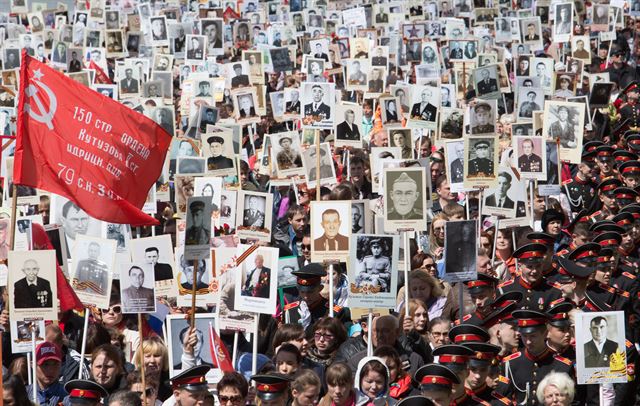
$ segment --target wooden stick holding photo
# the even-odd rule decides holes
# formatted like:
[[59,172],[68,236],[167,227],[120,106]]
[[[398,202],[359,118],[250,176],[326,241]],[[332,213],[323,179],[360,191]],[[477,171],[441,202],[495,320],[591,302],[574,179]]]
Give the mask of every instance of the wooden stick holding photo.
[[193,271],[191,299],[190,321],[191,329],[195,328],[195,320],[196,306],[197,280],[198,266],[199,260],[194,260],[193,263],[194,270]]
[[329,272],[328,270],[329,277],[329,315],[332,319],[334,316],[334,290],[333,286],[334,280],[333,275],[334,267],[333,263],[329,263]]
[[321,180],[320,175],[320,156],[321,158],[320,149],[320,132],[316,128],[315,133],[315,137],[316,159],[316,169],[315,167],[316,173],[316,200],[320,200]]
[[[143,344],[144,336],[142,322],[142,313],[138,312],[138,317],[139,342],[138,350],[139,355],[140,353],[140,359],[138,360],[140,364],[140,368],[142,388],[146,388],[145,377],[144,355]],[[146,405],[146,390],[144,390],[142,394],[142,403]]]
[[[82,339],[81,350],[81,355],[80,360],[84,360],[85,358],[86,342],[87,332],[89,320],[89,314],[90,312],[88,308],[85,308],[84,322]],[[82,379],[82,374],[83,370],[82,365],[79,369],[78,374],[78,379]]]
[[367,337],[367,357],[371,357],[373,354],[372,340],[373,320],[373,309],[369,307],[368,317],[367,328],[368,326]]
[[[254,316],[255,329],[253,333],[252,342],[252,350],[253,354],[252,361],[252,375],[255,375],[257,372],[257,358],[256,354],[258,354],[258,339],[259,325],[258,327],[259,319],[259,315],[257,312]],[[254,385],[257,383],[253,380]]]
[[[33,376],[32,380],[33,384],[33,399],[38,399],[37,394],[38,385],[37,382],[37,371],[36,348],[36,331],[35,331],[37,324],[33,322],[31,326],[32,346],[32,354],[33,368],[32,366]],[[14,197],[16,194],[14,188]]]
[[397,231],[401,232],[404,238],[403,243],[404,255],[403,259],[404,263],[405,295],[404,303],[405,313],[405,317],[410,317],[409,312],[409,273],[411,266],[410,246],[410,242],[409,233],[416,231],[413,229],[400,229]]

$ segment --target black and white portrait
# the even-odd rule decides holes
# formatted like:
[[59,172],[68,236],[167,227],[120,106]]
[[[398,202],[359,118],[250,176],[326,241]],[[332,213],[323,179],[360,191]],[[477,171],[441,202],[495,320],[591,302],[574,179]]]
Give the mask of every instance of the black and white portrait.
[[468,137],[464,139],[465,145],[465,176],[464,180],[466,188],[473,184],[481,184],[487,186],[495,185],[498,156],[498,143],[496,137],[492,136],[487,136],[479,137]]
[[554,42],[563,42],[569,40],[573,25],[573,3],[556,3],[554,14],[555,18],[553,34]]
[[7,284],[9,288],[9,298],[11,305],[9,309],[11,320],[20,321],[31,318],[36,319],[53,320],[57,318],[58,301],[57,296],[56,261],[54,250],[39,250],[35,251],[10,251],[8,255],[9,265],[9,270]]
[[574,163],[579,163],[581,159],[582,139],[584,127],[584,121],[585,109],[583,103],[554,101],[545,102],[544,111],[544,120],[543,135],[547,141],[553,141],[560,140],[560,158]]
[[462,138],[464,125],[464,110],[462,109],[447,107],[443,107],[440,112],[440,118],[439,122],[440,128],[440,139],[457,139]]
[[477,270],[476,266],[477,252],[477,232],[478,226],[476,220],[464,220],[460,221],[447,221],[445,224],[445,240],[444,253],[445,271],[443,279],[452,282],[459,282],[477,279]]
[[393,128],[387,130],[389,135],[389,145],[392,147],[397,147],[401,149],[401,159],[412,159],[414,154],[411,132],[411,128]]
[[121,265],[120,270],[120,296],[122,300],[122,312],[126,314],[129,313],[151,313],[155,312],[155,294],[154,290],[155,286],[154,276],[153,272],[146,271],[143,264],[126,263]]
[[454,141],[447,141],[445,144],[445,156],[447,165],[447,169],[446,173],[448,177],[448,181],[452,192],[458,192],[462,190],[464,178],[464,163],[465,161],[464,140],[456,140]]
[[495,95],[499,95],[498,70],[496,65],[488,65],[474,70],[473,76],[475,83],[475,87],[478,97],[482,97],[486,98]]
[[[321,184],[329,184],[334,183],[336,178],[334,165],[328,142],[320,145],[320,180]],[[311,187],[315,187],[315,182],[317,179],[317,167],[316,163],[317,159],[316,145],[311,145],[303,154],[303,163],[308,185]]]
[[79,236],[74,248],[73,257],[74,261],[73,264],[74,272],[71,273],[71,284],[80,299],[84,304],[91,305],[101,308],[108,308],[111,286],[111,273],[115,268],[116,245],[116,241],[84,236]]
[[304,175],[304,169],[302,159],[301,148],[299,134],[296,132],[287,132],[283,133],[275,134],[271,136],[272,146],[272,154],[275,160],[276,169],[280,177],[284,177],[294,175]]
[[422,125],[428,126],[432,125],[435,126],[437,122],[438,107],[440,106],[440,92],[438,88],[427,86],[421,86],[413,89],[412,94],[412,101],[410,115],[410,120],[415,123]]
[[236,118],[244,123],[259,120],[259,117],[257,113],[257,98],[255,89],[248,89],[233,93],[232,99],[234,103],[234,108],[236,112]]
[[473,107],[469,107],[470,127],[470,132],[472,135],[491,134],[495,133],[495,125],[497,105],[496,100],[489,100],[485,101],[478,101]]
[[205,59],[206,54],[205,51],[205,47],[206,37],[202,35],[195,35],[187,34],[186,37],[186,60],[195,63],[202,63]]
[[223,31],[223,19],[200,19],[201,29],[201,34],[205,36],[207,40],[207,55],[212,56],[221,55],[223,51],[223,37],[222,39]]
[[382,116],[381,116],[383,125],[390,126],[397,126],[401,125],[403,115],[400,109],[400,103],[397,97],[384,97],[379,99],[382,106]]
[[544,94],[543,89],[531,87],[520,87],[518,94],[518,118],[525,120],[532,120],[534,111],[541,111],[544,104]]
[[349,295],[350,306],[360,307],[377,306],[383,307],[389,305],[393,306],[394,296],[397,283],[397,272],[393,272],[397,267],[399,240],[398,236],[376,235],[365,235],[361,234],[351,236],[352,244],[357,248],[351,253],[349,271],[350,288]]
[[[212,368],[207,375],[207,379],[213,379],[214,375],[213,363],[210,344],[209,346],[209,328],[216,328],[217,319],[215,315],[211,314],[195,314],[195,325],[193,329],[190,325],[189,320],[179,315],[170,315],[166,318],[168,339],[170,371],[170,376],[174,376],[186,369],[183,364],[187,362],[191,362],[195,365],[201,365],[208,366]],[[194,345],[192,354],[185,353],[184,345],[191,337],[195,337],[196,344]]]
[[425,168],[419,167],[411,167],[407,168],[384,168],[383,173],[384,181],[383,179],[385,202],[384,206],[385,212],[385,230],[390,230],[400,228],[411,228],[415,230],[421,231],[426,229],[426,214],[425,210],[427,206],[426,199],[426,173]]
[[150,22],[152,38],[153,43],[157,46],[168,46],[168,36],[166,16],[156,16],[150,18]]
[[334,83],[318,83],[302,82],[302,89],[303,121],[303,127],[308,128],[324,128],[331,129],[333,126],[334,115],[333,117],[334,101],[333,97]]
[[531,17],[520,19],[521,43],[530,45],[534,48],[537,49],[541,48],[542,44],[542,36],[540,18],[538,17]]
[[240,236],[245,235],[249,237],[242,237],[243,238],[258,238],[262,240],[268,240],[271,233],[272,203],[273,195],[269,193],[241,191],[238,194],[238,200],[239,204],[236,216],[237,231]]

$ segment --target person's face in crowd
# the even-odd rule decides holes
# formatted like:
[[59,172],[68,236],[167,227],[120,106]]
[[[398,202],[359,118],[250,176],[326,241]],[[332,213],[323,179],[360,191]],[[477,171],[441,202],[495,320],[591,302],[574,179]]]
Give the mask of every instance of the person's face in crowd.
[[489,374],[490,369],[488,365],[486,366],[470,366],[467,368],[468,372],[467,377],[465,381],[465,387],[474,390],[479,388],[484,385]]
[[398,332],[392,320],[387,318],[383,319],[375,319],[373,323],[372,340],[374,348],[386,345],[390,346],[394,346],[396,342],[398,336]]
[[568,401],[568,397],[566,393],[561,392],[555,385],[549,384],[544,388],[543,396],[544,394],[544,406],[567,406],[569,405]]
[[138,268],[134,268],[130,270],[130,281],[132,286],[136,288],[139,288],[143,285],[144,281],[144,274],[142,270]]
[[425,332],[426,328],[429,321],[428,312],[424,307],[419,306],[414,313],[413,320],[416,331],[421,332]]
[[558,349],[562,349],[567,348],[570,344],[572,335],[570,326],[563,327],[559,327],[551,325],[548,325],[547,338],[548,343],[554,348]]
[[546,327],[537,327],[533,332],[527,333],[521,332],[521,339],[524,346],[529,352],[535,355],[542,353],[546,348],[546,344],[545,340],[547,333]]
[[232,386],[224,386],[219,390],[218,397],[219,402],[222,406],[226,406],[230,404],[234,406],[239,406],[244,405],[244,399],[241,392],[239,388]]
[[299,366],[297,359],[295,354],[290,352],[282,351],[277,354],[275,361],[276,367],[276,371],[281,374],[290,376],[294,374],[297,370]]
[[112,387],[117,377],[116,363],[111,359],[103,352],[100,352],[96,358],[92,360],[91,367],[91,373],[94,380],[99,384],[107,388]]
[[542,276],[542,261],[536,259],[534,260],[521,260],[518,262],[522,275],[523,279],[530,284],[535,284]]
[[553,236],[556,236],[560,233],[562,226],[561,222],[557,220],[556,220],[549,222],[546,229],[546,232]]
[[83,235],[87,233],[89,224],[89,217],[86,212],[79,208],[73,206],[68,210],[66,218],[64,215],[62,221],[65,232],[70,238],[75,239],[77,234]]
[[533,207],[534,205],[534,214],[539,215],[541,216],[542,214],[546,209],[546,204],[544,198],[544,197],[536,195],[534,198]]
[[358,182],[363,179],[365,170],[363,165],[359,163],[355,164],[350,164],[350,170],[351,180],[354,182]]
[[488,288],[484,288],[477,293],[470,295],[473,303],[477,309],[482,311],[490,304],[494,297],[494,293],[493,289]]
[[603,204],[607,209],[611,210],[615,210],[617,207],[617,203],[614,196],[609,196],[608,194],[604,193],[600,193],[600,198]]
[[596,161],[601,173],[608,174],[612,171],[613,167],[612,169],[611,161],[607,159],[608,160],[603,160],[597,159]]
[[296,213],[292,218],[288,220],[293,230],[296,234],[302,233],[307,223],[305,214],[300,213]]
[[496,240],[496,249],[501,250],[513,249],[512,248],[511,240],[505,236],[503,232],[499,231],[498,232]]
[[451,402],[452,398],[451,391],[447,390],[430,390],[428,391],[421,391],[421,394],[429,399],[433,402],[435,406],[449,406]]
[[419,299],[424,301],[428,301],[431,297],[432,288],[430,284],[424,281],[420,280],[414,280],[410,285],[410,298]]
[[496,334],[503,347],[510,350],[519,346],[520,334],[512,324],[508,323],[499,323],[497,328]]
[[391,192],[391,199],[393,202],[395,210],[401,215],[405,215],[411,212],[420,194],[417,190],[417,186],[415,182],[394,182]]
[[429,331],[428,337],[432,345],[436,348],[442,345],[449,344],[450,340],[448,335],[449,333],[450,327],[448,323],[438,323],[432,326],[431,331]]
[[611,268],[610,264],[599,264],[594,273],[594,279],[598,282],[603,283],[608,285],[610,281],[611,273]]
[[433,258],[429,257],[428,257],[423,260],[422,268],[421,266],[421,268],[434,277],[437,277],[437,270],[436,265]]
[[210,145],[210,150],[213,157],[216,157],[222,155],[223,151],[223,146],[221,143],[217,142],[212,142]]
[[61,371],[61,362],[54,360],[48,360],[37,366],[36,371],[36,376],[38,383],[41,388],[47,388],[57,382],[59,379]]
[[145,393],[145,401],[143,402],[143,406],[154,406],[157,398],[157,394],[155,388],[148,383],[147,382],[146,389],[141,382],[131,384],[130,390],[135,393],[139,394],[142,398],[142,394]]
[[29,283],[35,283],[37,280],[37,276],[39,271],[39,267],[38,263],[34,260],[29,259],[25,261],[22,270],[25,275],[26,279]]
[[507,193],[510,188],[511,183],[510,182],[507,178],[503,176],[499,176],[498,179],[498,189],[500,193],[500,195],[504,197]]
[[[490,120],[491,116],[488,110],[482,108],[475,112],[477,124],[481,126],[488,125]],[[486,149],[488,153],[488,149],[485,146],[485,151]],[[476,150],[477,152],[477,147]]]
[[191,391],[184,389],[178,389],[173,392],[176,401],[176,405],[183,406],[203,406],[205,399],[209,393],[206,389],[199,391]]
[[109,328],[114,327],[121,322],[123,317],[121,311],[121,304],[117,303],[117,304],[112,305],[106,310],[102,310],[102,323],[105,327]]
[[369,371],[366,375],[362,377],[361,384],[361,389],[364,394],[371,399],[375,399],[384,387],[385,383],[385,379],[382,375],[377,372],[373,371]]
[[342,385],[343,384],[336,385],[332,385],[328,383],[327,384],[328,389],[327,393],[331,399],[333,403],[337,406],[341,406],[345,404],[349,398],[353,386],[352,384]]
[[328,353],[330,351],[335,347],[336,343],[336,339],[334,335],[330,331],[326,329],[318,329],[314,334],[314,343],[319,352],[322,354]]
[[334,213],[322,214],[322,220],[321,224],[324,230],[325,235],[330,238],[334,238],[339,232],[341,221],[338,214]]

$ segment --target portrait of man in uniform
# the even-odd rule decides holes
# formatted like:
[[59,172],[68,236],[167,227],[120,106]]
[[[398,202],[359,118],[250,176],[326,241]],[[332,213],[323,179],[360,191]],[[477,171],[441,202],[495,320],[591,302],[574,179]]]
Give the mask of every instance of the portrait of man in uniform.
[[284,170],[298,168],[302,168],[302,159],[300,154],[296,150],[292,149],[293,142],[292,137],[288,135],[284,135],[279,138],[278,143],[282,149],[278,151],[276,156],[277,166],[279,170]]
[[[127,313],[146,312],[151,312],[155,310],[155,303],[154,290],[143,286],[145,279],[145,274],[143,269],[140,266],[134,265],[128,269],[127,275],[130,286],[121,290],[121,295],[123,307],[123,312]],[[122,275],[121,278],[125,276],[126,275]]]
[[487,103],[483,102],[479,102],[473,107],[472,114],[472,119],[471,134],[475,135],[480,134],[490,134],[495,132],[494,119],[492,112],[493,112],[491,105]]
[[246,271],[244,276],[241,295],[262,298],[269,298],[271,274],[271,269],[264,265],[265,260],[263,255],[259,254],[255,256],[253,266],[248,263],[245,267]]
[[205,202],[201,200],[195,200],[190,203],[189,207],[187,223],[188,228],[185,233],[185,245],[209,245],[211,237],[210,234],[210,220],[206,221],[210,218],[210,212],[205,212]]
[[355,282],[356,288],[371,288],[378,292],[389,292],[391,281],[391,252],[389,243],[393,239],[382,237],[363,237],[358,237],[358,247],[363,247],[364,256],[358,262],[356,266],[356,277]]
[[359,126],[355,122],[355,113],[353,109],[347,109],[344,113],[344,121],[338,124],[336,128],[336,138],[342,140],[359,140],[360,138]]
[[53,300],[53,296],[49,281],[38,276],[40,269],[40,264],[34,259],[28,259],[24,261],[21,269],[25,277],[15,282],[13,290],[14,296],[14,306],[19,309],[30,308],[48,308],[52,307]]
[[75,277],[73,281],[73,288],[79,291],[84,291],[101,295],[106,295],[108,287],[109,271],[107,264],[99,260],[100,252],[100,245],[94,241],[88,244],[87,250],[88,258],[83,259],[78,261],[76,269]]
[[455,154],[455,160],[451,161],[450,170],[450,183],[459,183],[463,182],[464,178],[464,142],[454,142],[452,148]]
[[491,176],[494,172],[494,161],[490,157],[490,149],[493,149],[490,141],[483,139],[477,141],[472,145],[475,152],[475,157],[468,162],[468,176]]
[[520,141],[519,149],[522,154],[518,158],[518,167],[521,172],[543,172],[542,159],[539,155],[534,153],[534,140],[526,138]]
[[164,263],[159,263],[159,249],[154,246],[146,248],[144,254],[146,262],[154,272],[155,281],[168,280],[173,279],[173,273],[171,265]]
[[321,251],[346,251],[349,247],[349,242],[348,237],[340,234],[339,233],[341,222],[340,215],[338,211],[334,209],[328,209],[322,212],[320,225],[324,231],[322,236],[314,240],[314,250]]
[[243,217],[243,226],[248,227],[252,227],[263,228],[265,224],[264,202],[263,202],[261,211],[260,199],[264,200],[265,199],[258,196],[246,196],[247,202],[246,207],[248,207],[244,210]]
[[425,217],[422,212],[416,205],[420,205],[421,192],[424,188],[423,185],[419,185],[416,180],[403,171],[392,183],[388,189],[388,197],[387,202],[389,205],[387,216],[387,220],[420,220]]
[[215,135],[207,138],[207,142],[209,145],[211,156],[207,158],[207,170],[210,171],[233,168],[233,160],[224,155],[224,145],[225,141],[223,137]]

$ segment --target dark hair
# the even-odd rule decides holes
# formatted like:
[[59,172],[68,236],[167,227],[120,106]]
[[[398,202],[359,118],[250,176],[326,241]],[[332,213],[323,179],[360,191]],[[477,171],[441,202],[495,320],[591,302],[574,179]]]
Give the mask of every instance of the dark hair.
[[96,350],[104,345],[107,345],[111,343],[111,335],[109,331],[106,327],[101,324],[90,324],[88,328],[86,333],[87,335],[86,346],[85,350],[87,354],[92,353]]
[[138,269],[143,272],[143,276],[144,274],[144,272],[141,267],[137,266],[135,266],[135,265],[131,267],[128,272],[128,275],[131,276],[131,271],[134,269]]
[[378,357],[385,358],[391,358],[395,362],[398,372],[398,377],[403,377],[407,372],[401,368],[402,362],[398,353],[392,346],[384,345],[379,347],[374,351],[373,355]]
[[80,210],[81,210],[74,202],[69,200],[63,205],[62,212],[63,217],[67,217],[69,211],[72,207],[79,211]]
[[110,395],[108,399],[108,404],[113,404],[117,402],[120,404],[131,406],[142,406],[141,397],[140,395],[131,391],[125,390],[120,390]]
[[334,386],[339,385],[343,386],[349,385],[353,386],[353,372],[347,364],[343,362],[338,362],[330,365],[327,369],[325,375],[325,380],[328,385]]
[[436,188],[436,189],[440,188],[445,181],[447,181],[447,179],[446,175],[440,175],[436,180],[435,184]]
[[315,332],[321,329],[325,329],[335,336],[334,348],[331,348],[330,351],[336,350],[347,338],[347,333],[346,329],[341,321],[336,318],[328,317],[323,317],[316,322],[313,327],[312,331]]
[[442,317],[437,317],[431,320],[430,320],[427,327],[427,331],[431,332],[434,326],[441,324],[446,324],[450,326],[451,326],[451,322],[449,319]]
[[290,343],[285,343],[280,346],[276,353],[276,357],[282,352],[286,352],[294,354],[296,358],[297,363],[300,364],[302,361],[302,355],[299,349],[294,345]]
[[157,251],[155,252],[159,253],[159,249],[156,247],[149,247],[145,249],[145,254],[146,252]]
[[276,331],[272,341],[273,351],[284,343],[295,340],[305,336],[305,332],[303,326],[299,324],[282,324]]
[[[145,384],[153,386],[157,390],[160,382],[160,372],[156,370],[146,370],[144,375],[145,379]],[[129,389],[131,388],[131,386],[137,383],[142,383],[142,375],[140,370],[135,370],[128,373],[127,378],[126,376]]]
[[598,324],[603,321],[608,324],[608,322],[606,318],[602,316],[597,316],[592,319],[591,320],[589,324],[590,326],[594,324]]
[[358,377],[358,386],[361,386],[360,383],[364,376],[365,376],[370,372],[376,372],[385,378],[385,386],[387,386],[389,378],[388,373],[386,366],[379,361],[374,359],[372,359],[364,364],[362,368]]
[[354,186],[351,182],[347,181],[343,181],[332,189],[329,195],[329,200],[354,200],[357,193]]
[[3,390],[5,391],[10,390],[15,400],[15,404],[21,406],[31,405],[26,389],[26,385],[19,376],[15,375],[5,375],[3,381]]
[[239,390],[244,399],[248,394],[248,384],[246,380],[243,375],[237,372],[226,372],[222,377],[216,386],[218,393],[220,393],[224,387],[231,387],[235,388]]
[[299,214],[306,215],[306,211],[304,207],[300,205],[294,204],[288,208],[286,215],[287,219],[291,220],[295,215]]
[[119,349],[111,344],[103,344],[98,347],[92,351],[91,356],[92,364],[98,356],[102,353],[116,364],[116,373],[119,374],[123,373],[124,371],[122,354]]

